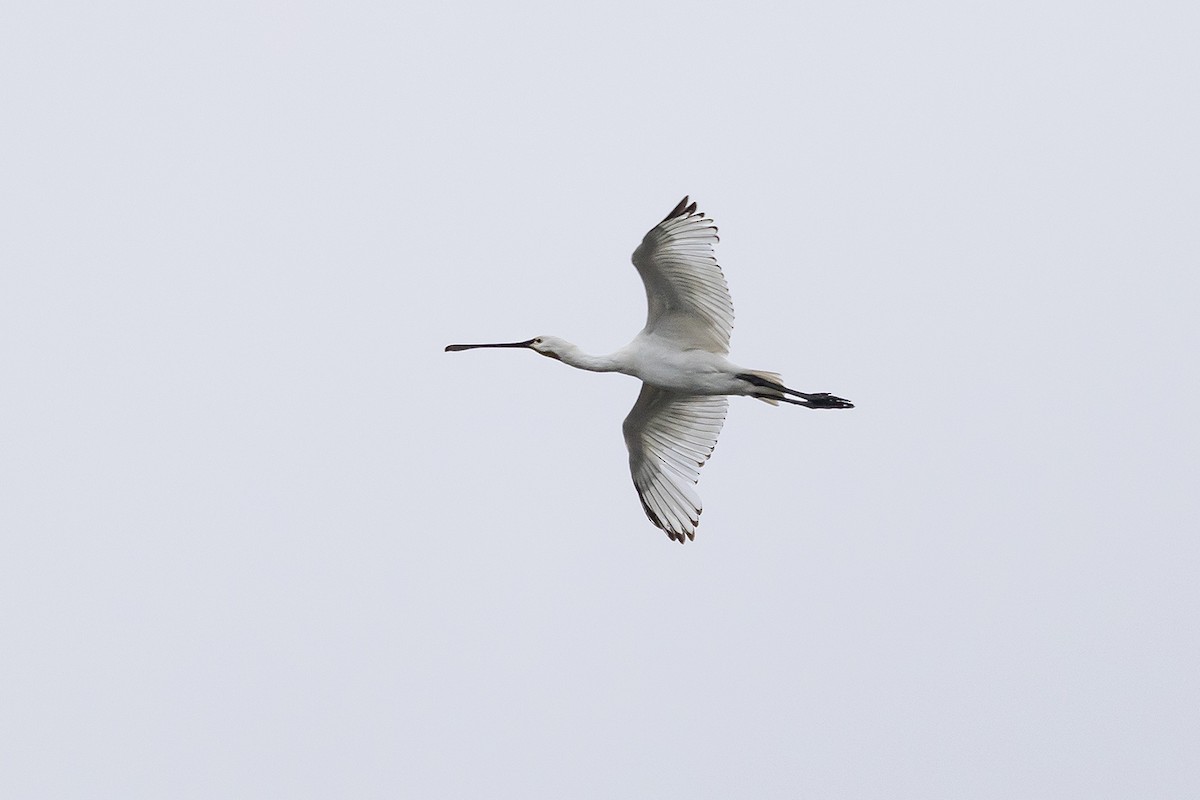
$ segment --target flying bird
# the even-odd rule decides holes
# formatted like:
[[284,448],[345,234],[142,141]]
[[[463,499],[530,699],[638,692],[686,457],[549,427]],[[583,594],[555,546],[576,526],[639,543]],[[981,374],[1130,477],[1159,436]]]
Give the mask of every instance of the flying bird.
[[543,335],[520,342],[447,345],[446,352],[482,348],[523,348],[592,372],[619,372],[642,380],[642,389],[623,426],[633,481],[648,519],[675,541],[693,540],[703,506],[693,486],[714,448],[726,415],[729,395],[750,396],[774,405],[783,402],[812,409],[854,408],[851,402],[827,393],[803,393],[785,386],[777,373],[741,368],[727,360],[734,313],[727,284],[716,258],[717,226],[686,197],[663,220],[647,233],[631,258],[643,281],[648,302],[647,324],[628,345],[608,356],[589,355],[564,339]]

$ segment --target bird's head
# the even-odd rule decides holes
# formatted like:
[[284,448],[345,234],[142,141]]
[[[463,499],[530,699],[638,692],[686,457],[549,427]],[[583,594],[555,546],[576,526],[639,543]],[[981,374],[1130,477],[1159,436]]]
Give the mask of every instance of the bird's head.
[[564,354],[574,349],[574,345],[560,338],[552,336],[538,336],[525,341],[506,343],[478,344],[455,344],[449,345],[445,348],[446,352],[458,351],[477,348],[527,348],[545,356],[560,360]]
[[529,346],[531,349],[540,354],[558,360],[562,360],[563,355],[574,349],[574,345],[558,337],[544,335],[533,338]]

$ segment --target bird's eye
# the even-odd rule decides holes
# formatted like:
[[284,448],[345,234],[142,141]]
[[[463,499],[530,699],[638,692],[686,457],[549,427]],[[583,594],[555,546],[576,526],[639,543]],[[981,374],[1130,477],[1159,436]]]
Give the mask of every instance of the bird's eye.
[[534,339],[534,344],[541,344],[543,339],[539,337]]

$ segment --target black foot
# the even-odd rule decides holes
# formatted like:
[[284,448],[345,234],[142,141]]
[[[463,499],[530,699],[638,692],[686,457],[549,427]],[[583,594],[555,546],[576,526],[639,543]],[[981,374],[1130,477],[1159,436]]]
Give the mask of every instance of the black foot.
[[805,394],[804,398],[807,402],[808,407],[815,409],[831,409],[854,408],[854,404],[847,400],[832,395],[828,393],[817,393],[813,394]]

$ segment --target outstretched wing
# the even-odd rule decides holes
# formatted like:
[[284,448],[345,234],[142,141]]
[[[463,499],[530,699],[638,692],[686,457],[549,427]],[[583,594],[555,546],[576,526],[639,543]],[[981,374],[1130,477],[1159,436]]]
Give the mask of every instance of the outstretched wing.
[[726,282],[714,254],[714,247],[718,239],[716,225],[685,197],[661,223],[648,232],[631,257],[644,282],[648,304],[647,321],[644,332],[657,335],[677,344],[684,349],[699,349],[724,355],[728,353],[730,333],[733,325],[733,307]]
[[724,422],[728,405],[726,397],[681,394],[644,384],[641,393],[623,424],[623,431],[629,453],[631,474],[645,512],[649,519],[672,539],[681,542],[693,538],[703,505],[693,487],[698,480],[700,469],[711,455]]

